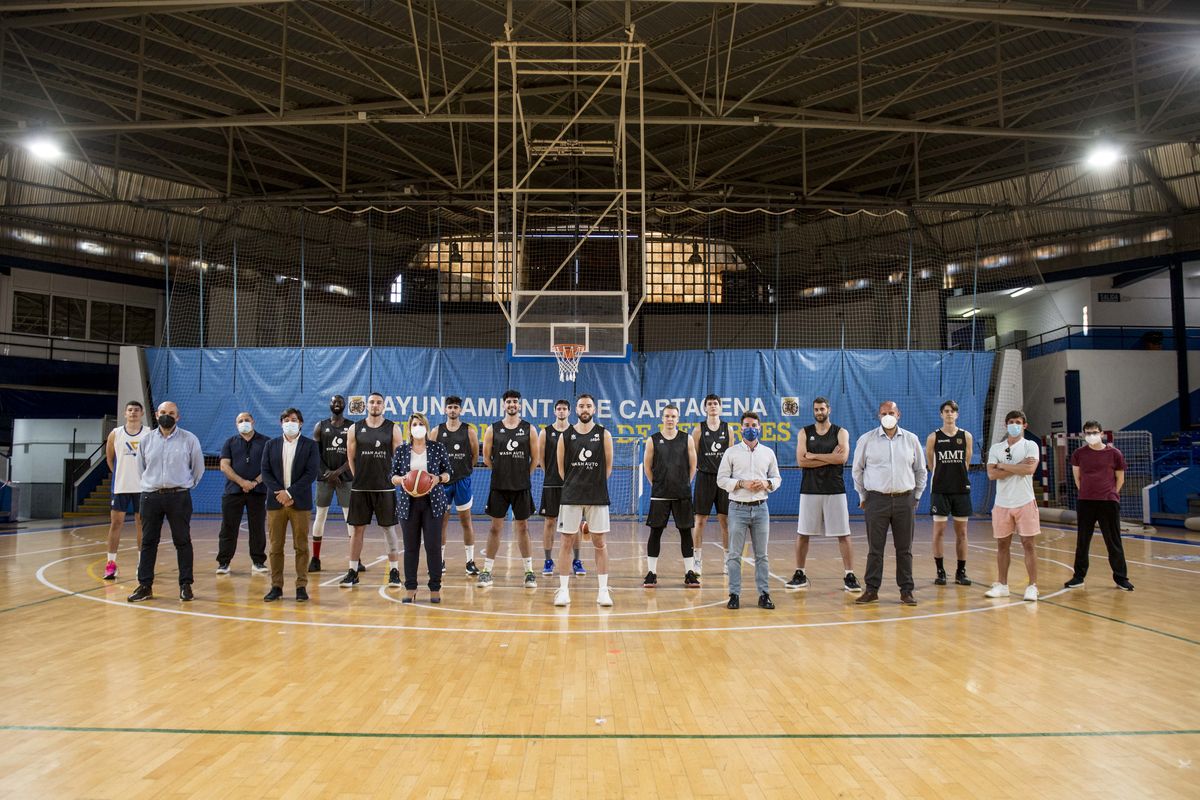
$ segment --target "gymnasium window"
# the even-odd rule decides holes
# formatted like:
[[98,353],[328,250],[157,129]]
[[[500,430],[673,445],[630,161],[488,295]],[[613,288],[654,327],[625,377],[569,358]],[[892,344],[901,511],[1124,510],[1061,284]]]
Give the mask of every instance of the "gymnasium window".
[[13,291],[12,332],[45,335],[49,333],[50,307],[50,296],[31,292]]
[[87,300],[78,298],[54,296],[52,304],[51,329],[51,336],[78,339],[86,339],[86,328]]
[[91,316],[89,328],[89,338],[93,340],[116,342],[123,342],[124,330],[124,305],[96,301],[92,301]]
[[390,288],[389,299],[390,303],[398,304],[403,301],[403,274],[398,274],[394,280]]
[[509,298],[511,280],[507,268],[512,247],[510,242],[500,242],[501,254],[497,264],[493,262],[494,247],[491,237],[447,239],[425,245],[417,255],[412,265],[414,269],[425,269],[442,272],[438,280],[440,300],[452,302],[506,302]]
[[742,270],[746,267],[730,245],[710,241],[658,239],[647,237],[646,251],[646,263],[647,302],[668,303],[721,303],[723,298],[723,282],[722,273]]

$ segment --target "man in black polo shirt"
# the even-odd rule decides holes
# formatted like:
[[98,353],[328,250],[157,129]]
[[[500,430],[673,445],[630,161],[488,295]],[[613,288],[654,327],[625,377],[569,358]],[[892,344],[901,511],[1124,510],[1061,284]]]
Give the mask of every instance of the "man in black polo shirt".
[[260,574],[267,572],[266,535],[265,531],[266,509],[266,489],[262,484],[261,467],[262,455],[269,438],[255,430],[253,416],[246,410],[236,417],[237,434],[231,437],[223,444],[220,460],[220,469],[227,479],[222,498],[222,522],[219,534],[216,575],[229,575],[231,559],[235,556],[240,523],[244,512],[247,519],[249,546],[253,573]]

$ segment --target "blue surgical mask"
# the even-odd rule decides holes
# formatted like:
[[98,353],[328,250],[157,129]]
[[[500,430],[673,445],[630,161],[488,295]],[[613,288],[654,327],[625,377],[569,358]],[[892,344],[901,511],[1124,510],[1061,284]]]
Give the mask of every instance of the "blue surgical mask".
[[1021,436],[1023,432],[1022,424],[1018,423],[1009,423],[1007,426],[1007,432],[1010,437],[1015,438]]
[[756,427],[743,427],[741,433],[743,440],[747,442],[753,442],[758,440],[760,436],[760,430]]
[[300,432],[300,423],[292,421],[282,422],[282,429],[284,434],[289,437],[295,437]]
[[253,428],[253,423],[246,421],[237,423],[237,430],[242,434],[248,434],[252,432]]

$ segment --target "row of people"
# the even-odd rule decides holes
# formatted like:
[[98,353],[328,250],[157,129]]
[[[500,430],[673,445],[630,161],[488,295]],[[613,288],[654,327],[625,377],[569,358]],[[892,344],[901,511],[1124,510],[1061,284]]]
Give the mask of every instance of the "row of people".
[[[604,535],[609,531],[607,480],[613,463],[611,434],[594,421],[595,399],[581,394],[576,403],[578,422],[571,426],[567,401],[555,403],[555,420],[540,431],[520,417],[520,394],[512,389],[503,396],[505,416],[487,428],[481,445],[473,427],[461,421],[461,398],[446,398],[447,420],[432,431],[424,415],[412,415],[406,441],[398,424],[383,417],[384,398],[376,392],[368,398],[366,419],[354,425],[344,418],[345,398],[331,398],[331,417],[316,424],[312,440],[300,435],[301,412],[288,408],[281,417],[282,436],[272,440],[255,430],[250,413],[238,414],[238,431],[222,449],[221,468],[227,478],[217,559],[217,574],[228,574],[243,512],[247,515],[252,570],[272,573],[267,602],[283,597],[283,539],[291,526],[296,554],[297,600],[306,600],[307,572],[320,571],[320,544],[332,499],[337,496],[351,533],[349,566],[341,587],[357,585],[365,530],[373,519],[385,533],[390,585],[400,586],[398,524],[403,530],[405,601],[415,599],[420,548],[425,548],[432,602],[439,602],[450,504],[463,522],[467,574],[489,587],[505,518],[511,510],[527,588],[536,588],[527,522],[534,510],[531,475],[540,466],[546,471],[539,512],[544,518],[545,574],[553,574],[552,542],[556,528],[561,537],[559,605],[570,603],[569,576],[583,574],[577,542],[590,534],[596,553],[600,604],[611,606]],[[869,547],[865,593],[854,575],[843,470],[849,455],[849,432],[831,422],[829,401],[818,396],[813,404],[813,421],[798,438],[796,463],[803,468],[795,572],[786,587],[804,590],[810,583],[804,568],[812,536],[837,537],[844,567],[843,586],[865,604],[878,599],[887,531],[893,532],[902,603],[914,604],[911,558],[913,516],[931,464],[936,584],[947,583],[941,547],[947,522],[954,518],[958,560],[954,582],[965,586],[966,524],[971,508],[967,467],[973,447],[971,434],[956,427],[958,408],[952,400],[941,405],[943,424],[921,447],[915,435],[899,427],[899,408],[890,402],[880,405],[880,426],[858,438],[852,472],[866,518]],[[741,419],[742,440],[735,449],[731,427],[719,417],[720,397],[705,398],[706,420],[689,436],[679,431],[677,407],[664,409],[661,430],[646,439],[643,468],[651,487],[645,587],[656,587],[662,533],[672,518],[679,533],[686,588],[700,587],[702,530],[710,512],[717,511],[730,586],[730,608],[739,606],[741,552],[747,537],[754,546],[759,604],[769,609],[766,496],[781,484],[774,452],[758,443],[759,419],[752,412]],[[159,442],[141,424],[140,403],[126,406],[126,424],[110,435],[108,451],[115,479],[106,579],[114,579],[121,521],[127,509],[151,511],[138,517],[140,549],[156,549],[163,519],[168,520],[179,555],[181,596],[192,594],[188,491],[204,471],[195,436],[177,427],[178,408],[168,402],[159,407]],[[988,450],[987,471],[998,487],[993,519],[1000,577],[987,596],[1007,596],[1008,547],[1014,530],[1021,535],[1031,576],[1025,599],[1037,599],[1033,538],[1039,530],[1031,477],[1039,458],[1037,442],[1023,443],[1024,414],[1011,412],[1007,439]],[[1073,455],[1077,484],[1097,471],[1110,473],[1109,484],[1082,491],[1081,522],[1100,523],[1118,585],[1131,590],[1120,549],[1118,493],[1125,466],[1118,450],[1093,441],[1090,427],[1088,445],[1102,456]],[[475,565],[470,474],[481,452],[493,478],[486,509],[491,522],[482,571]],[[433,474],[440,487],[416,497],[395,489],[412,470]],[[153,557],[139,562],[139,586],[130,601],[148,598],[153,581]],[[1088,565],[1084,530],[1080,525],[1075,574],[1067,586],[1081,585]],[[178,437],[171,459],[146,472],[156,452]],[[307,545],[314,479],[317,483],[311,557]],[[191,484],[179,469],[184,464],[197,471]]]

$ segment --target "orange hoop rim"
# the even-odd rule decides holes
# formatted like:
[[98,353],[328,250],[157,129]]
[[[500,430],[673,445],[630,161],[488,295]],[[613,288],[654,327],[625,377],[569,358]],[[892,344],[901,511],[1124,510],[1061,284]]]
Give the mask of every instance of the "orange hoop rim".
[[564,359],[571,360],[575,359],[582,355],[586,350],[585,346],[581,344],[571,343],[558,343],[551,346],[551,350],[557,356]]

